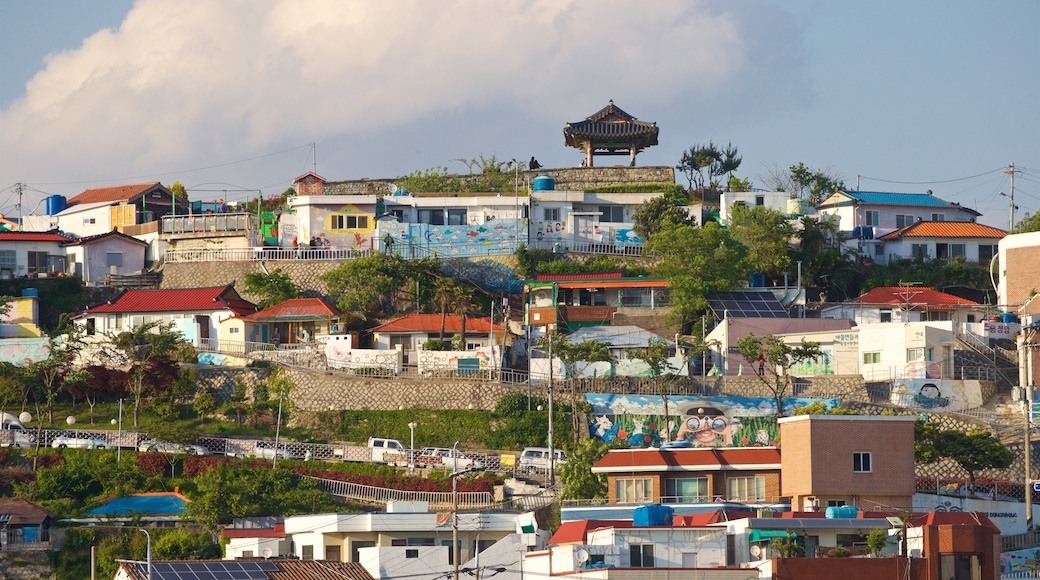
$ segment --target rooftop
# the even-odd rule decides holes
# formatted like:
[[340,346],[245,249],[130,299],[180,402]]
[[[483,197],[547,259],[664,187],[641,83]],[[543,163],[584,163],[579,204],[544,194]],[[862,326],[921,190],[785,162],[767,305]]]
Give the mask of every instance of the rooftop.
[[255,312],[255,306],[251,303],[241,299],[234,290],[232,285],[219,287],[184,289],[144,290],[128,290],[113,301],[88,309],[87,314],[100,313],[157,312],[173,312],[230,310],[238,316],[242,316]]
[[982,238],[1003,239],[1007,234],[1004,230],[972,222],[944,221],[919,221],[879,237],[878,240],[891,240],[906,237],[934,237],[957,238]]

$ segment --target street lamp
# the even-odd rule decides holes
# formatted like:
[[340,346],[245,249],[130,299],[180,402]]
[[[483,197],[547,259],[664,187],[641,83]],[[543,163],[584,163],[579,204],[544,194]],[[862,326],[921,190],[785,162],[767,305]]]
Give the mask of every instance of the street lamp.
[[409,466],[410,468],[414,468],[414,431],[418,424],[414,422],[410,422],[406,425],[410,428],[410,443]]
[[[1031,476],[1031,464],[1032,444],[1031,437],[1033,380],[1032,373],[1032,337],[1027,344],[1026,337],[1026,327],[1023,327],[1022,332],[1019,336],[1019,383],[1025,390],[1025,420],[1024,443],[1025,495],[1026,510],[1025,515],[1027,531],[1032,531],[1032,502],[1033,482]],[[1018,310],[1024,319],[1026,307],[1040,294],[1033,294]]]
[[152,565],[151,544],[151,540],[149,532],[143,528],[138,528],[139,532],[140,531],[146,534],[147,540],[146,563],[147,561],[147,576],[148,580],[152,580]]

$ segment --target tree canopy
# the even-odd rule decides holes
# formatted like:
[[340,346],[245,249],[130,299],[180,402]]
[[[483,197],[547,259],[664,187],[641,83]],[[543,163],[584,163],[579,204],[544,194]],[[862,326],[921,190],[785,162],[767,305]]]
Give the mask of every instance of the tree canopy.
[[346,261],[336,268],[323,274],[319,278],[328,288],[330,296],[335,297],[337,308],[349,312],[358,312],[367,319],[396,315],[405,304],[413,304],[414,294],[408,296],[408,288],[418,279],[420,288],[432,288],[435,274],[440,268],[435,259],[427,259],[406,261],[383,253],[374,253],[367,257]]
[[567,449],[567,462],[560,466],[559,476],[563,489],[561,496],[564,499],[606,499],[608,490],[606,474],[596,474],[591,471],[592,466],[609,452],[607,445],[595,437],[582,439]]
[[749,207],[743,204],[736,204],[733,209],[729,225],[729,230],[735,238],[748,246],[751,262],[754,268],[770,276],[777,276],[789,270],[791,265],[790,240],[793,234],[793,229],[785,215],[775,210],[762,206]]
[[931,463],[946,458],[955,462],[968,473],[971,489],[975,489],[976,475],[979,471],[987,469],[1004,469],[1010,466],[1014,459],[1014,454],[1009,450],[989,431],[973,428],[965,432],[957,430],[940,430],[932,423],[919,419],[915,424],[915,460],[920,463]]
[[710,187],[717,190],[721,185],[717,179],[724,175],[730,175],[739,168],[742,159],[738,154],[738,150],[730,143],[724,148],[717,147],[712,140],[706,145],[696,145],[683,152],[681,159],[676,168],[683,172],[690,184],[690,189]]
[[1040,231],[1040,211],[1029,213],[1028,212],[1016,223],[1014,229],[1009,233],[1015,233],[1013,234]]
[[773,395],[777,417],[784,417],[784,400],[791,387],[792,378],[789,371],[797,364],[809,360],[818,361],[822,355],[819,343],[803,340],[798,346],[789,346],[780,337],[770,334],[760,338],[752,334],[747,334],[738,341],[738,352],[750,365],[759,365],[758,378]]
[[276,268],[268,274],[263,272],[251,272],[246,274],[244,279],[246,292],[262,297],[257,305],[261,310],[273,306],[290,299],[302,297],[303,291],[292,279],[289,275],[283,272],[280,268]]
[[679,204],[676,199],[668,196],[661,196],[649,200],[636,209],[632,217],[634,232],[645,241],[650,239],[667,225],[696,226],[696,219],[688,214],[685,196]]

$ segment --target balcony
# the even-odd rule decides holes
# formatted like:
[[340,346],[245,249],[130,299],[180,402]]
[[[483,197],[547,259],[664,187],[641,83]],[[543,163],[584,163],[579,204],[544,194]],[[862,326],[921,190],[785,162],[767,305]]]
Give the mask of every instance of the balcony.
[[175,240],[222,237],[242,236],[259,230],[259,220],[256,215],[243,213],[228,213],[226,214],[211,214],[164,216],[162,220],[161,237],[165,240]]
[[608,324],[612,321],[618,308],[611,306],[561,306],[559,308],[559,318],[561,322],[567,323],[590,322],[596,322]]

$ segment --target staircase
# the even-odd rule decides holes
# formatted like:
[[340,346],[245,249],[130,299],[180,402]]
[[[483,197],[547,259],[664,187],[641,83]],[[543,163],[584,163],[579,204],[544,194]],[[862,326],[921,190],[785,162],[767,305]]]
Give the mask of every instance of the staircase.
[[1017,352],[998,347],[990,347],[986,340],[971,333],[964,332],[956,334],[956,343],[960,348],[954,350],[954,378],[969,379],[982,377],[966,376],[957,376],[961,369],[970,368],[987,368],[993,370],[995,381],[1001,388],[1010,389],[1018,384],[1018,369]]

